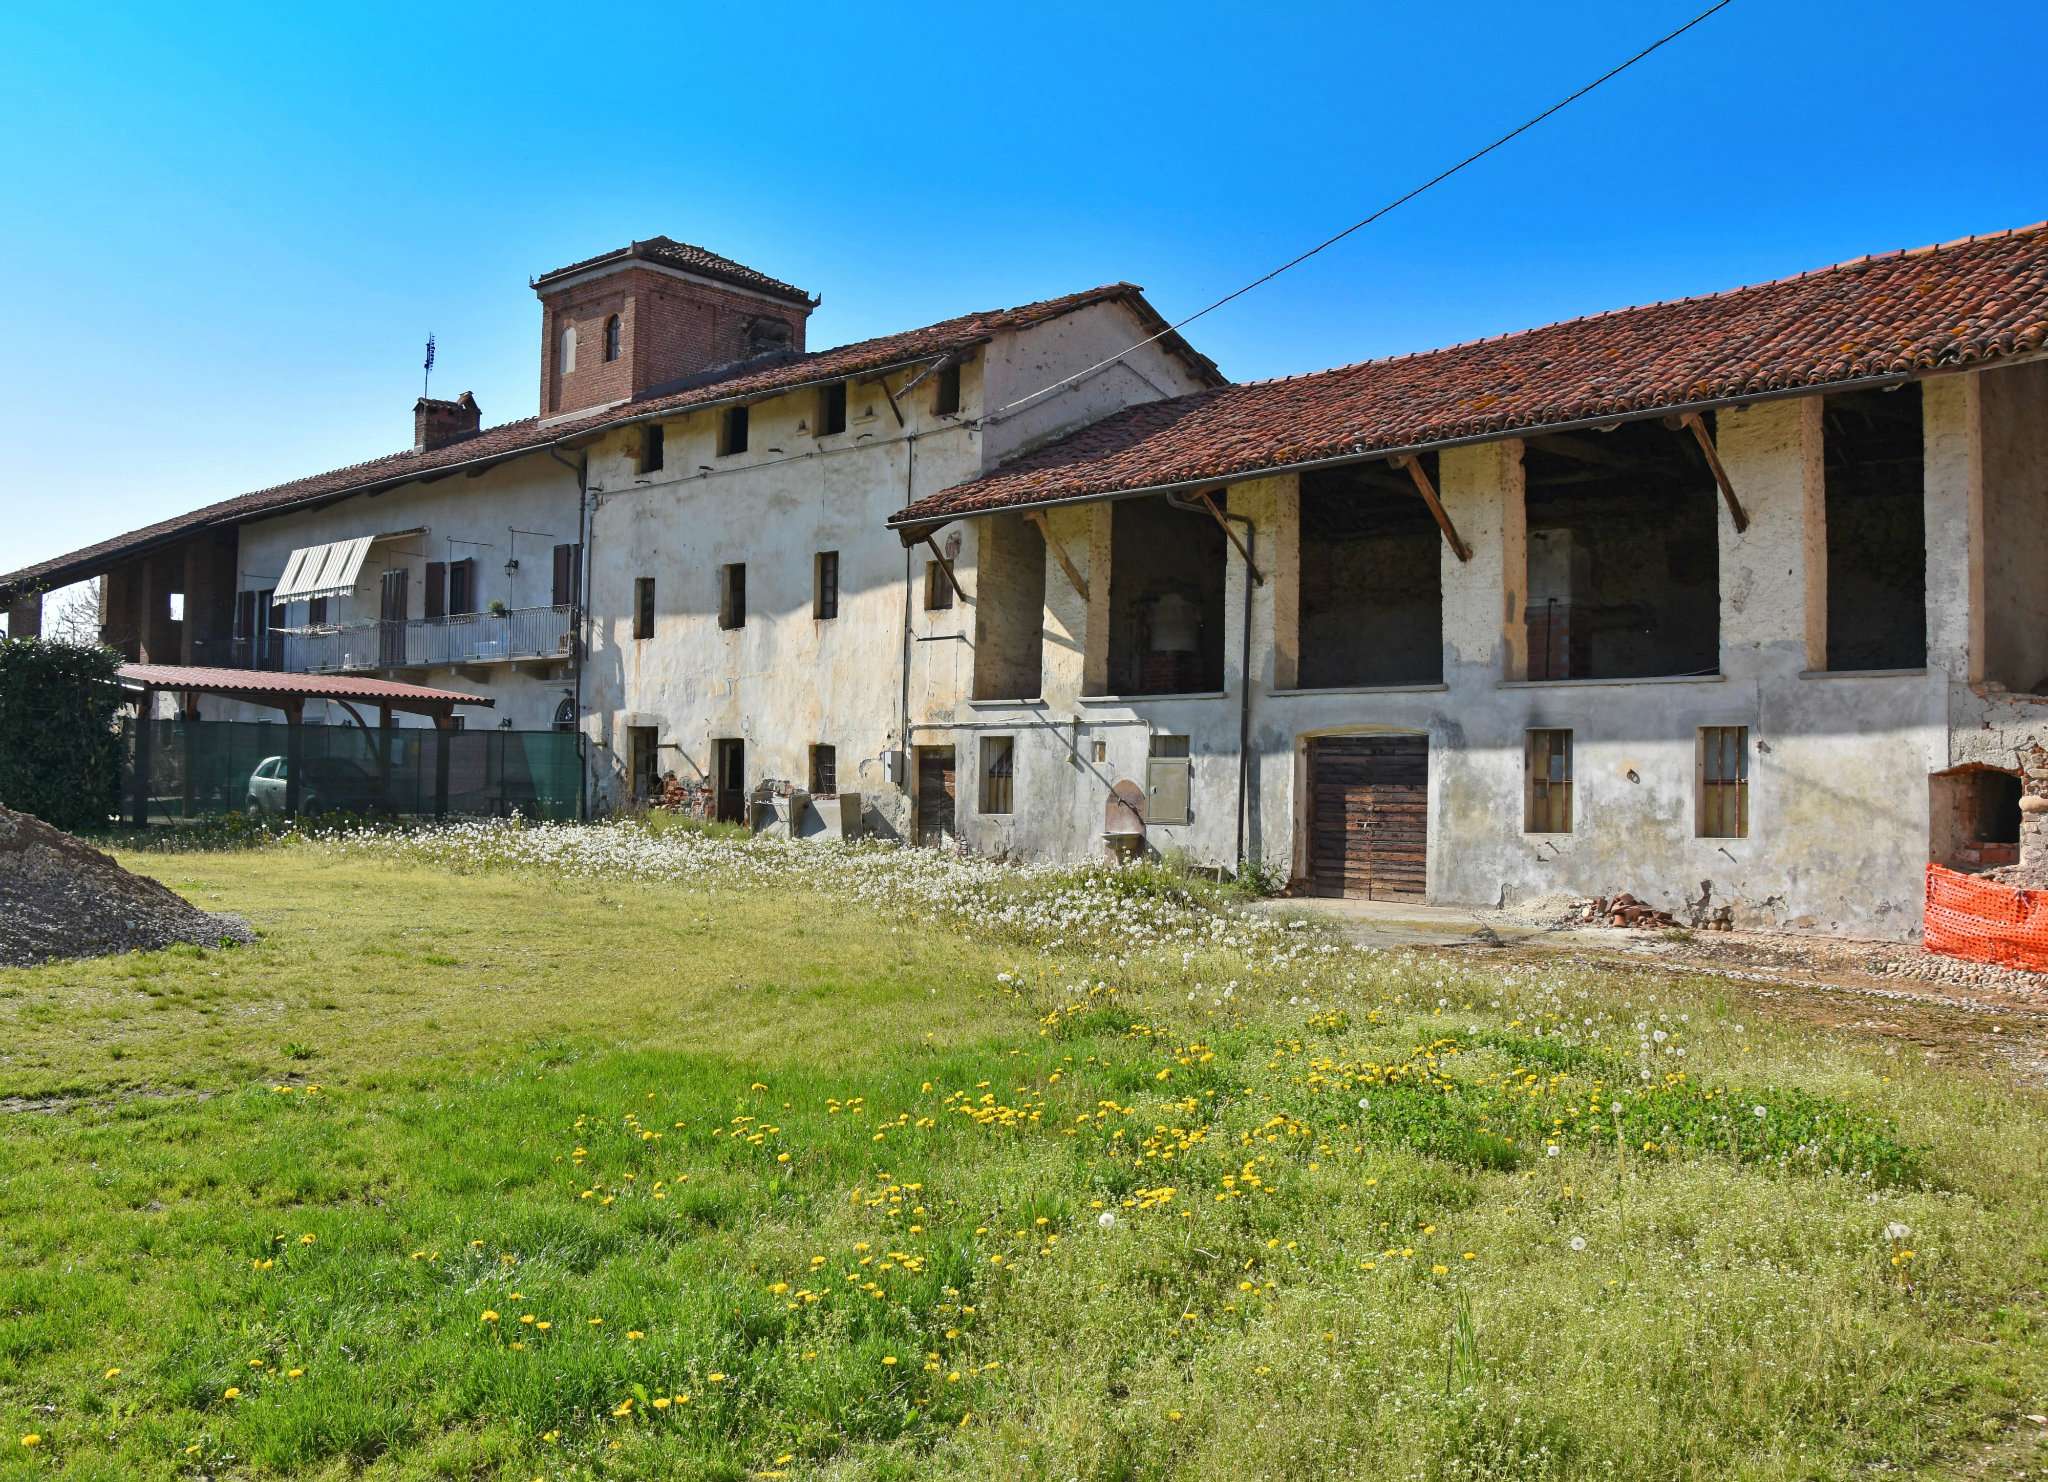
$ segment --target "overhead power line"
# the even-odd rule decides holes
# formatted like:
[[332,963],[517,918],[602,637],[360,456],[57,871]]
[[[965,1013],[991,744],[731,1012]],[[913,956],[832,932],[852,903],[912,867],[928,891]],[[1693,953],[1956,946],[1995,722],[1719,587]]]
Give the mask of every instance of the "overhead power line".
[[1170,335],[1276,278],[1382,218],[1498,150],[1671,43],[1727,7],[1734,0],[1719,0],[1691,19],[1469,155],[1357,221],[1269,271],[1150,336],[1113,355],[997,409],[983,420],[996,420],[1040,398],[1116,364],[1138,350]]

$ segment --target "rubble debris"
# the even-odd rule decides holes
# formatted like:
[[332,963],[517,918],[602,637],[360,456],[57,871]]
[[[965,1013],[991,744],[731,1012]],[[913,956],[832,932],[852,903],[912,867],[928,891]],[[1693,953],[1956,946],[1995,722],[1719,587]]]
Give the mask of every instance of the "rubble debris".
[[1628,892],[1623,892],[1611,897],[1586,898],[1576,901],[1569,919],[1573,924],[1588,924],[1639,929],[1673,928],[1678,924],[1675,918],[1668,912],[1642,901]]
[[156,950],[179,942],[211,946],[253,940],[253,935],[240,920],[201,911],[155,880],[129,872],[105,854],[31,816],[0,806],[0,966],[30,966],[58,959],[82,958],[136,950]]

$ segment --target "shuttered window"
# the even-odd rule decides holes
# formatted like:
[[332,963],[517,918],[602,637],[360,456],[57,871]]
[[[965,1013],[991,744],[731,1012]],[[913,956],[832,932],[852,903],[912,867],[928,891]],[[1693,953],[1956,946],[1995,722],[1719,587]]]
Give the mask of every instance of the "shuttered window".
[[445,562],[430,561],[425,564],[424,581],[424,616],[430,620],[445,618],[447,611],[447,566]]

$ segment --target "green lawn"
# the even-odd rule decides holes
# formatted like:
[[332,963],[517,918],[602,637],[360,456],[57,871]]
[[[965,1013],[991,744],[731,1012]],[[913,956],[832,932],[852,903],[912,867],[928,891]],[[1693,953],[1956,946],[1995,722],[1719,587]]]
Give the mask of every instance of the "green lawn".
[[309,843],[125,857],[207,907],[247,916],[261,941],[0,974],[0,1477],[379,1476],[1765,1478],[2038,1473],[2048,1390],[2048,1100],[2004,1072],[1928,1063],[1912,1041],[1792,1019],[1743,986],[1536,962],[1360,953],[1160,875],[1021,876],[929,855],[827,852],[619,827]]

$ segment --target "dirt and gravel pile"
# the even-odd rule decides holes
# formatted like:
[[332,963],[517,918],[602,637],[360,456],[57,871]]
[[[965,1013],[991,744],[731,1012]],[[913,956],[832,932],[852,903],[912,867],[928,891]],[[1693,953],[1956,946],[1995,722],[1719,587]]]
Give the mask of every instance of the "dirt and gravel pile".
[[238,920],[201,911],[158,882],[123,869],[111,857],[31,816],[0,807],[0,966],[26,966],[57,959],[87,957],[187,943],[210,946],[252,940],[248,927]]

